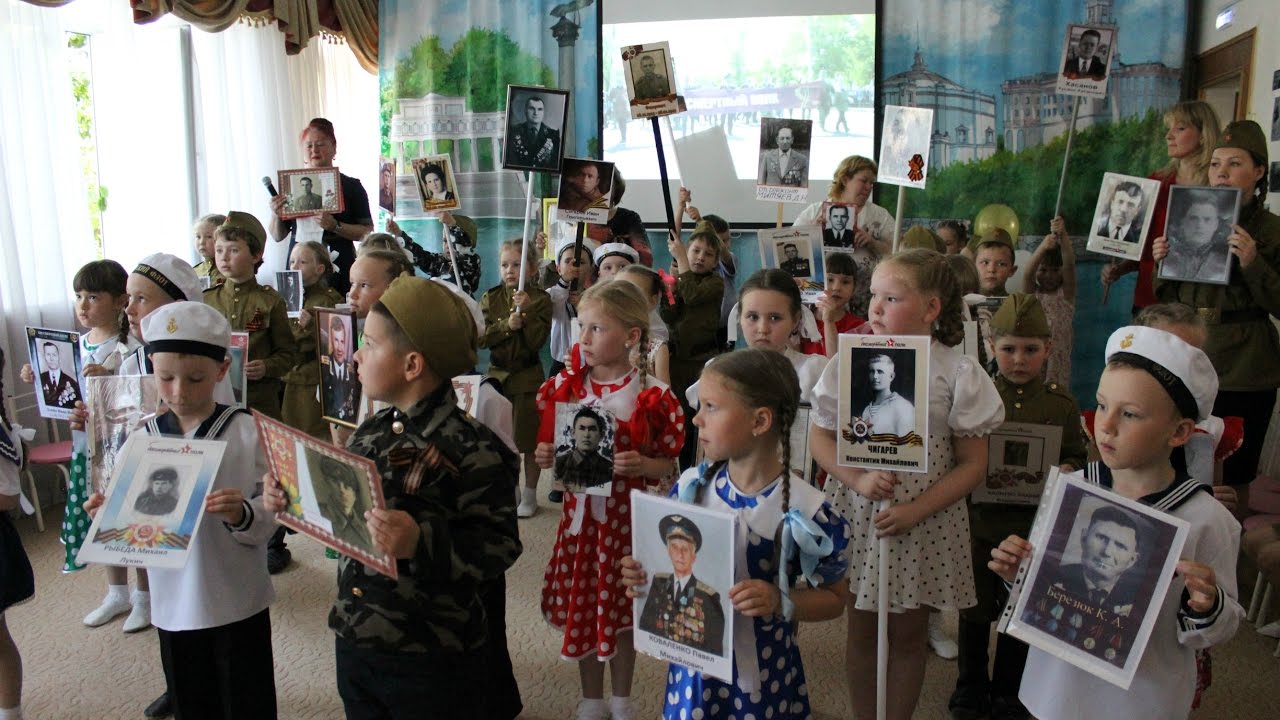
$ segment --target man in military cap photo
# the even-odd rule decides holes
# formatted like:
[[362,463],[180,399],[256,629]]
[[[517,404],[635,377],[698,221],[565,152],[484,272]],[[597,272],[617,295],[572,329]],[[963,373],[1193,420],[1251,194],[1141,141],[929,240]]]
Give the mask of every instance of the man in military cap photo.
[[640,629],[710,654],[723,655],[724,613],[720,595],[714,588],[696,579],[693,568],[702,543],[701,531],[691,519],[677,514],[665,516],[659,523],[659,534],[666,545],[673,572],[656,574],[648,591],[639,624]]
[[321,373],[323,381],[324,407],[329,417],[351,423],[356,422],[360,396],[360,386],[350,354],[350,333],[344,316],[335,314],[330,316],[328,331],[328,340],[329,352],[321,361]]
[[134,510],[138,513],[151,516],[161,516],[169,514],[176,509],[178,501],[177,483],[178,479],[178,474],[175,468],[168,466],[158,468],[150,473],[148,480],[149,486],[137,496],[134,505]]

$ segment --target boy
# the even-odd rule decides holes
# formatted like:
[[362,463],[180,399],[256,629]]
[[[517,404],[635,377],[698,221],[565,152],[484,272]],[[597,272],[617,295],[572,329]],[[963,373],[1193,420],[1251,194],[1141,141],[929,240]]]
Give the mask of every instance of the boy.
[[[985,563],[999,543],[1011,534],[1027,536],[1035,519],[1036,505],[969,504],[969,511],[978,605],[960,611],[958,677],[949,705],[952,718],[960,720],[1027,718],[1026,711],[1017,698],[1027,651],[1026,644],[1002,633],[997,638],[993,672],[988,676],[988,648],[991,623],[997,621],[1009,595],[997,576],[985,571]],[[1069,473],[1085,466],[1087,445],[1080,426],[1080,412],[1072,395],[1065,389],[1041,379],[1051,346],[1049,323],[1035,295],[1013,294],[1005,299],[991,320],[998,371],[995,383],[1005,406],[1005,422],[1055,425],[1063,429],[1058,463],[1062,471]]]
[[266,232],[256,217],[246,212],[231,211],[216,232],[215,253],[218,268],[227,279],[223,284],[203,291],[203,300],[225,315],[233,331],[247,331],[250,336],[245,366],[247,381],[245,405],[274,419],[280,419],[280,400],[283,378],[293,367],[297,358],[296,347],[284,300],[272,287],[259,285],[254,274],[262,261]]
[[[1104,718],[1185,718],[1189,714],[1196,684],[1195,650],[1224,642],[1233,636],[1244,613],[1237,600],[1236,571],[1240,526],[1202,482],[1174,469],[1169,456],[1193,434],[1196,421],[1209,417],[1217,391],[1218,377],[1207,355],[1168,332],[1130,325],[1113,332],[1106,346],[1107,365],[1098,383],[1095,433],[1102,461],[1088,464],[1084,477],[1108,489],[1189,522],[1190,530],[1174,580],[1159,605],[1157,618],[1133,682],[1126,691],[1035,648],[1029,651],[1019,697],[1033,715],[1043,720]],[[1031,554],[1032,546],[1020,536],[1011,535],[994,550],[988,567],[1011,583],[1020,562]]]
[[[349,720],[401,717],[436,718],[481,718],[487,693],[467,689],[489,676],[486,667],[486,623],[480,588],[499,579],[521,553],[513,504],[519,460],[493,433],[458,409],[450,378],[469,371],[475,363],[475,322],[460,300],[442,285],[422,278],[397,277],[370,312],[356,359],[365,394],[392,405],[364,421],[349,440],[348,449],[377,462],[387,508],[366,515],[373,543],[398,559],[399,581],[388,580],[347,556],[340,559],[337,598],[328,620],[335,633],[338,687]],[[282,510],[286,500],[277,483],[268,480],[268,509]]]
[[[263,561],[263,547],[277,525],[266,509],[256,483],[268,469],[260,447],[255,423],[245,410],[215,403],[214,389],[228,370],[229,323],[216,309],[198,302],[181,301],[165,305],[146,316],[142,321],[148,352],[167,411],[147,424],[147,433],[224,441],[227,447],[205,504],[206,517],[198,528],[184,569],[150,569],[151,618],[158,631],[169,699],[179,717],[276,718],[276,709],[269,609],[275,595]],[[96,493],[84,505],[86,511],[94,513],[104,500]]]
[[980,280],[980,291],[983,295],[1001,297],[1009,295],[1004,284],[1017,270],[1013,240],[1003,228],[994,228],[977,245],[974,257]]
[[833,253],[827,256],[823,294],[816,303],[816,321],[821,341],[801,340],[801,351],[808,354],[817,354],[833,358],[839,343],[837,335],[850,332],[866,322],[849,311],[848,305],[857,289],[857,265],[853,257],[846,253]]

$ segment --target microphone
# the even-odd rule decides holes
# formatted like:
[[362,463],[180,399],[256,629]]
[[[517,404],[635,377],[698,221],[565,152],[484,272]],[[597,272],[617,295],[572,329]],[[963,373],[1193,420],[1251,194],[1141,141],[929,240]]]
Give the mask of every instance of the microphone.
[[272,197],[276,197],[278,193],[270,177],[264,175],[261,179],[262,183],[268,192]]

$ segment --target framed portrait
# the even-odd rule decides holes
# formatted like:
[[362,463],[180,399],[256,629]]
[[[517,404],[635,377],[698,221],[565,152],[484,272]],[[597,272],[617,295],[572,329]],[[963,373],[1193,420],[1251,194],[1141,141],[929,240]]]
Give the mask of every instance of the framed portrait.
[[1229,283],[1232,263],[1228,238],[1239,218],[1239,188],[1225,187],[1175,186],[1170,188],[1164,235],[1168,242],[1168,254],[1159,264],[1157,277],[1168,280],[1224,285]]
[[796,417],[792,424],[789,440],[792,473],[812,485],[814,481],[814,465],[811,452],[809,448],[809,419],[811,406],[803,403],[799,405]]
[[1087,244],[1087,250],[1124,259],[1139,260],[1142,254],[1153,215],[1160,183],[1156,180],[1107,172],[1104,175]]
[[839,339],[839,388],[837,448],[837,464],[868,469],[923,473],[928,471],[928,393],[930,338],[926,336],[897,336],[840,334]]
[[1116,47],[1117,31],[1114,26],[1095,26],[1071,23],[1067,28],[1060,60],[1062,69],[1058,76],[1055,92],[1059,94],[1102,99],[1106,97],[1107,78]]
[[622,64],[632,120],[637,119],[671,115],[682,111],[668,41],[621,47]]
[[424,212],[433,212],[458,209],[460,204],[449,155],[434,155],[412,160],[413,173]]
[[615,167],[614,163],[584,158],[565,157],[562,164],[555,219],[564,222],[580,222],[602,225],[607,224]]
[[300,271],[289,270],[275,272],[276,282],[276,290],[281,295],[285,302],[288,317],[292,319],[298,318],[302,309],[304,289]]
[[502,162],[503,169],[524,170],[535,172],[560,173],[564,152],[563,135],[567,120],[570,92],[566,90],[532,86],[509,85],[507,89],[505,128]]
[[287,507],[276,516],[281,524],[300,532],[390,578],[397,579],[398,573],[395,558],[379,549],[371,538],[364,516],[366,511],[385,508],[381,477],[373,460],[340,449],[253,410],[261,443],[271,469],[287,496]]
[[88,448],[88,469],[93,491],[104,494],[118,459],[129,436],[156,416],[160,402],[157,382],[154,375],[129,376],[107,375],[86,378],[86,405],[91,411],[86,429]]
[[1058,465],[1061,449],[1062,429],[1059,425],[1006,422],[989,435],[988,467],[985,479],[971,494],[972,500],[978,503],[1037,505],[1044,491],[1049,474]]
[[485,376],[476,374],[453,377],[452,384],[457,400],[458,407],[471,416],[475,417],[478,406],[478,397],[481,383]]
[[[1274,142],[1280,140],[1280,97],[1276,97],[1273,102],[1273,116],[1271,125],[1270,140]],[[1277,186],[1272,185],[1273,188]]]
[[732,680],[734,611],[727,592],[734,582],[736,557],[734,545],[736,519],[732,513],[692,505],[634,489],[631,495],[633,556],[647,572],[649,584],[635,588],[640,594],[632,601],[636,650],[663,660],[683,664],[691,670],[727,681]]
[[812,120],[807,120],[765,117],[760,120],[759,156],[755,199],[772,202],[803,203],[808,201],[809,170],[809,160],[812,141]]
[[832,248],[841,248],[851,250],[855,248],[855,236],[857,229],[858,212],[856,206],[849,204],[831,202],[827,201],[822,204],[819,217],[819,224],[822,229],[822,246]]
[[907,107],[890,105],[885,107],[878,167],[877,181],[922,190],[926,185],[933,128],[933,110],[928,108]]
[[602,406],[574,403],[557,403],[555,419],[555,456],[553,468],[554,477],[569,491],[580,494],[608,496],[612,490],[614,452],[617,421],[612,412]]
[[979,335],[978,322],[975,320],[963,320],[963,337],[961,347],[962,353],[975,361],[980,367],[984,365],[981,359],[981,355],[979,351]]
[[228,375],[236,404],[242,408],[246,407],[247,372],[246,367],[248,348],[249,334],[245,332],[231,332],[228,350],[228,356],[230,360]]
[[185,566],[193,537],[204,516],[205,499],[213,483],[227,443],[219,441],[161,437],[138,432],[128,437],[117,459],[105,498],[77,555],[77,561],[139,567],[179,569]]
[[1190,528],[1185,521],[1116,494],[1086,480],[1082,473],[1061,474],[1054,470],[1029,538],[1035,550],[1019,569],[1008,604],[1002,614],[1000,630],[1122,688],[1129,688],[1167,594],[1182,592],[1170,584]]
[[544,197],[542,201],[542,227],[543,233],[547,240],[543,258],[556,261],[555,255],[556,249],[563,242],[576,238],[576,234],[579,223],[559,220],[557,216],[558,204],[558,197]]
[[320,383],[319,394],[322,417],[330,422],[353,428],[357,425],[361,402],[362,390],[354,357],[356,346],[356,328],[354,311],[323,308],[316,308],[316,351],[320,366]]
[[278,171],[278,179],[279,191],[286,199],[285,205],[280,214],[281,219],[297,218],[327,213],[334,214],[342,212],[345,208],[341,185],[339,167],[329,168],[307,168]]
[[395,158],[379,157],[379,188],[378,201],[379,207],[392,216],[396,215],[397,171],[397,162]]
[[75,332],[27,326],[26,330],[30,365],[36,377],[36,398],[40,416],[47,419],[62,420],[69,419],[77,401],[84,400],[79,380],[82,368],[82,360],[80,352],[79,334]]

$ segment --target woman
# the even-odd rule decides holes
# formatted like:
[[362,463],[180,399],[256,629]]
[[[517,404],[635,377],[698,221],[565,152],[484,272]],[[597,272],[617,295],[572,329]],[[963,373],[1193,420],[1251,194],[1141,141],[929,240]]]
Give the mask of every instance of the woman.
[[[1254,479],[1280,381],[1280,338],[1269,316],[1280,316],[1280,219],[1262,206],[1267,194],[1268,148],[1261,126],[1251,120],[1228,124],[1211,156],[1209,179],[1213,186],[1242,189],[1239,222],[1227,239],[1233,261],[1228,286],[1155,279],[1155,292],[1160,302],[1180,302],[1195,308],[1208,322],[1208,336],[1204,348],[1219,376],[1219,389],[1212,413],[1219,417],[1238,416],[1244,419],[1244,439],[1241,448],[1224,462],[1223,482],[1235,486],[1238,496],[1237,513],[1248,513],[1248,484]],[[1169,241],[1162,236],[1153,240],[1153,259],[1160,263],[1169,253]]]
[[[1164,116],[1169,164],[1147,177],[1160,181],[1161,185],[1156,197],[1148,239],[1163,236],[1170,185],[1208,185],[1208,169],[1213,152],[1218,143],[1220,123],[1216,114],[1210,104],[1200,101],[1184,101],[1173,106]],[[1101,277],[1104,286],[1109,286],[1125,274],[1138,270],[1138,276],[1133,298],[1133,313],[1158,302],[1152,287],[1156,261],[1152,258],[1152,242],[1144,244],[1141,260],[1137,262],[1129,260],[1104,265]]]
[[[332,287],[345,295],[350,287],[349,270],[356,256],[354,243],[359,241],[374,228],[367,193],[358,179],[340,173],[341,188],[346,210],[336,214],[322,212],[314,217],[323,231],[322,242],[332,252],[338,253],[334,262],[336,270],[330,281]],[[305,168],[332,168],[336,150],[336,138],[332,123],[325,118],[314,118],[299,136]],[[290,254],[296,241],[296,220],[283,220],[279,217],[287,200],[283,195],[275,195],[270,203],[277,220],[269,225],[272,236],[276,241],[291,237]]]
[[420,184],[425,208],[451,203],[454,199],[453,193],[447,189],[444,171],[436,164],[426,164],[420,174]]

